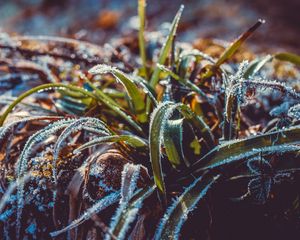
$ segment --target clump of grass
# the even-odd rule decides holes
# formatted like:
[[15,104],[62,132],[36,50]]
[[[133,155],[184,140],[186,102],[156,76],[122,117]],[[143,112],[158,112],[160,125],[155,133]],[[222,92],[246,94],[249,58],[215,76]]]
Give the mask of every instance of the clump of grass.
[[[215,59],[197,49],[190,49],[174,40],[183,10],[182,5],[172,21],[168,37],[156,40],[162,44],[157,62],[152,62],[153,56],[146,55],[148,44],[145,34],[146,2],[141,0],[137,2],[140,27],[138,38],[141,62],[133,56],[131,68],[119,55],[116,65],[116,53],[106,56],[101,56],[101,48],[91,44],[64,38],[37,37],[13,37],[1,42],[0,48],[5,50],[7,60],[0,63],[4,65],[26,61],[28,66],[18,65],[18,73],[22,73],[22,81],[30,81],[37,72],[43,82],[3,104],[0,122],[1,178],[0,227],[6,239],[23,239],[28,238],[47,239],[51,237],[78,239],[90,239],[93,232],[106,239],[146,238],[163,239],[180,239],[188,236],[184,228],[193,229],[193,223],[189,219],[194,210],[213,198],[215,192],[237,182],[236,190],[242,197],[228,197],[234,201],[248,201],[262,205],[269,204],[272,187],[286,181],[298,187],[300,142],[299,107],[300,95],[288,80],[276,78],[277,73],[273,63],[279,60],[283,66],[300,65],[300,57],[290,53],[277,53],[259,57],[249,62],[237,63],[234,58],[236,51],[265,21],[260,20],[234,41]],[[7,79],[14,78],[14,74],[3,69],[3,74]],[[21,104],[25,98],[31,101],[27,106]],[[51,49],[53,44],[58,46],[55,52]],[[12,117],[21,118],[11,122]],[[41,52],[39,46],[48,51]]]

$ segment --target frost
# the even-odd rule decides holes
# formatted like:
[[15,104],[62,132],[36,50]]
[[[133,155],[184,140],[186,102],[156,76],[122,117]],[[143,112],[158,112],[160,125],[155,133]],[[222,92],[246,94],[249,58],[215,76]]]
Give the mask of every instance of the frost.
[[57,184],[57,172],[56,165],[59,154],[60,151],[64,142],[68,137],[74,133],[82,130],[82,129],[90,131],[95,133],[107,135],[110,133],[106,126],[106,124],[102,121],[98,119],[94,118],[87,117],[85,118],[81,118],[77,120],[72,123],[67,127],[64,130],[60,135],[57,140],[54,147],[53,154],[53,176],[55,184]]
[[225,164],[229,164],[235,161],[241,160],[242,159],[246,159],[256,155],[260,153],[264,153],[267,154],[271,153],[275,154],[276,153],[278,154],[286,152],[294,151],[298,151],[300,150],[300,146],[294,145],[280,144],[282,145],[267,146],[269,147],[254,148],[251,150],[240,154],[234,155],[214,164],[211,165],[207,168],[215,168],[221,166]]
[[1,127],[0,128],[0,141],[5,137],[7,133],[11,132],[13,128],[20,124],[24,124],[31,121],[38,120],[49,120],[53,119],[54,120],[59,118],[60,117],[46,116],[39,116],[35,117],[27,117],[20,120],[14,121],[10,123],[7,123],[5,126]]
[[[27,163],[32,152],[31,151],[33,147],[36,143],[41,142],[48,138],[49,136],[66,127],[71,123],[75,121],[74,119],[72,120],[67,119],[63,120],[57,121],[49,125],[41,130],[37,132],[28,139],[18,160],[16,164],[16,170],[18,178],[18,180],[20,180],[22,176],[26,171],[27,169]],[[20,182],[18,186],[18,197],[17,226],[17,235],[18,235],[21,227],[20,223],[21,223],[22,210],[24,205],[24,201],[23,197],[24,195],[24,182]]]
[[[187,220],[188,216],[189,213],[193,211],[201,199],[206,195],[208,191],[215,182],[215,180],[213,180],[203,188],[197,196],[191,200],[190,198],[188,202],[184,200],[186,199],[184,198],[189,197],[189,192],[195,188],[199,182],[203,180],[202,177],[198,177],[191,185],[189,185],[181,195],[173,200],[173,202],[170,207],[169,207],[159,223],[155,233],[154,238],[156,240],[160,240],[163,233],[163,232],[167,230],[165,228],[166,224],[170,223],[172,213],[178,208],[181,212],[178,222],[176,218],[177,223],[174,230],[174,234],[172,233],[167,233],[172,235],[172,239],[179,239],[179,234],[184,222]],[[185,204],[189,202],[191,204]]]
[[35,223],[31,223],[26,229],[26,232],[33,235],[33,233],[34,235],[37,229],[37,227]]
[[251,173],[255,174],[253,179],[248,183],[248,194],[254,199],[255,203],[259,204],[263,204],[267,201],[273,183],[274,184],[279,183],[285,179],[291,177],[291,173],[288,171],[295,171],[292,169],[288,169],[280,171],[275,172],[272,167],[270,163],[261,156],[255,157],[247,161],[247,165]]
[[141,165],[137,165],[129,163],[127,163],[126,165],[125,163],[121,176],[121,198],[120,203],[124,203],[128,202],[133,195],[134,191],[136,188],[138,178],[140,173]]
[[297,104],[288,109],[288,111],[287,115],[292,118],[297,119],[297,120],[300,119],[300,104]]
[[98,201],[98,202],[88,209],[86,210],[84,214],[80,216],[80,217],[69,224],[69,225],[62,229],[61,230],[50,233],[51,237],[55,237],[80,225],[84,222],[89,219],[95,214],[96,214],[113,204],[117,202],[120,197],[120,193],[119,191],[117,192],[112,193]]
[[9,218],[14,212],[12,209],[9,209],[7,210],[1,214],[0,215],[0,221],[4,222],[8,220]]
[[[122,172],[121,183],[121,195],[120,204],[110,224],[111,233],[117,225],[119,220],[124,212],[127,211],[127,216],[118,235],[118,239],[123,240],[125,237],[130,224],[134,221],[139,210],[141,208],[143,199],[137,201],[132,208],[128,207],[128,203],[130,199],[133,195],[136,188],[138,178],[140,173],[141,165],[136,165],[129,163],[125,164]],[[105,240],[111,239],[111,234],[106,234]]]
[[280,105],[274,108],[270,111],[270,115],[274,117],[278,117],[286,115],[288,113],[290,104],[289,102],[285,102]]

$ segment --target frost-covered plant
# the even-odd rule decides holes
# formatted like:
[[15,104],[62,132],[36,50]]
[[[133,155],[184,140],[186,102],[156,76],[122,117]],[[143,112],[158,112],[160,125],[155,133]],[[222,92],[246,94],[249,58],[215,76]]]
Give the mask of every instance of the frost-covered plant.
[[[145,35],[145,0],[139,0],[138,10],[140,25],[138,40],[141,62],[132,57],[129,64],[120,53],[111,48],[111,55],[102,56],[103,49],[92,44],[71,39],[51,37],[1,37],[0,42],[7,51],[4,55],[9,60],[2,62],[8,66],[21,59],[25,60],[15,68],[27,75],[38,74],[44,82],[15,98],[0,102],[1,106],[8,104],[0,116],[1,168],[5,176],[2,182],[11,183],[6,190],[1,181],[0,221],[7,223],[3,229],[6,236],[14,238],[41,238],[56,237],[64,233],[72,238],[72,231],[78,230],[78,236],[87,238],[98,227],[106,239],[146,238],[163,239],[177,239],[185,237],[183,229],[191,213],[208,197],[212,197],[220,184],[225,190],[228,182],[247,180],[238,192],[248,192],[238,200],[249,200],[262,204],[268,204],[273,187],[284,179],[294,180],[293,176],[299,173],[298,162],[300,145],[299,106],[300,94],[287,83],[266,79],[260,72],[265,65],[278,60],[300,65],[300,56],[288,53],[279,53],[239,63],[231,60],[241,45],[264,21],[260,20],[223,50],[218,58],[212,58],[207,53],[174,41],[183,10],[181,6],[170,26],[169,33],[165,39],[158,39],[153,51]],[[40,102],[42,107],[34,109],[37,115],[10,122],[9,117],[14,117],[23,106],[18,104],[31,95],[34,107]],[[280,128],[278,121],[287,119],[290,123]],[[27,47],[28,42],[39,47],[35,50]],[[47,219],[47,223],[40,223],[41,216]],[[155,56],[151,52],[158,52],[158,59],[154,62]],[[44,107],[52,116],[46,116]],[[48,219],[53,213],[53,222]],[[24,69],[25,62],[28,69]]]

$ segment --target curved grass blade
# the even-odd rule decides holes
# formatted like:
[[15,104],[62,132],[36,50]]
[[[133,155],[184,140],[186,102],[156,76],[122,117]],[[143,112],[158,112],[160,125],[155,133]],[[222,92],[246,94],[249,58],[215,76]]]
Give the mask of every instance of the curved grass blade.
[[154,238],[156,240],[179,239],[180,232],[182,227],[184,223],[188,218],[188,214],[194,210],[199,202],[201,200],[205,197],[208,191],[217,180],[221,176],[219,175],[215,177],[209,177],[204,180],[205,176],[202,176],[196,179],[192,184],[188,186],[185,190],[179,197],[174,200],[172,204],[167,210],[160,222],[155,233]]
[[134,81],[126,74],[114,67],[109,66],[107,65],[101,64],[95,66],[89,70],[89,73],[94,74],[92,75],[109,73],[111,74],[122,83],[128,93],[129,97],[132,102],[134,107],[135,113],[140,113],[144,110],[145,106],[143,96],[141,95],[139,90]]
[[11,103],[5,111],[0,118],[0,126],[2,126],[9,113],[14,109],[14,107],[24,99],[29,96],[37,92],[48,90],[59,89],[68,89],[73,91],[82,93],[82,94],[90,97],[94,99],[97,99],[93,94],[81,88],[75,86],[62,84],[60,83],[50,83],[48,84],[44,84],[31,89],[26,92],[22,94],[16,99]]
[[105,143],[112,143],[117,142],[124,141],[130,145],[134,147],[147,147],[148,145],[146,141],[145,143],[145,140],[136,136],[130,135],[113,135],[111,136],[105,136],[97,138],[84,144],[75,150],[74,153],[77,153],[84,150],[85,149],[95,146]]
[[274,55],[275,58],[282,61],[286,61],[294,64],[300,66],[300,56],[295,54],[286,52],[281,52],[283,53],[278,53]]
[[[148,186],[142,189],[143,190],[138,190],[134,195],[129,201],[125,209],[118,214],[113,220],[110,230],[111,236],[116,236],[117,239],[124,239],[125,235],[130,223],[132,223],[135,219],[137,215],[139,210],[142,206],[144,200],[150,196],[155,190],[155,186],[153,184],[152,186]],[[109,235],[107,233],[106,238],[106,239],[110,239]]]
[[160,104],[153,112],[151,116],[149,138],[150,158],[153,170],[154,180],[159,192],[163,198],[164,202],[166,200],[165,197],[166,191],[163,178],[163,173],[161,163],[161,148],[163,145],[165,146],[164,132],[167,131],[167,125],[168,121],[177,109],[184,117],[188,121],[194,126],[195,126],[195,130],[199,131],[199,139],[203,138],[207,145],[210,150],[215,144],[214,138],[209,127],[207,125],[202,119],[202,118],[196,115],[189,107],[185,105],[180,103],[176,104],[171,102],[165,102]]
[[[33,147],[37,142],[41,142],[48,138],[50,135],[55,133],[65,128],[66,127],[75,120],[65,119],[63,120],[57,121],[49,125],[41,130],[37,132],[28,139],[23,149],[17,162],[16,163],[16,169],[17,179],[20,180],[27,170],[27,163],[32,152],[31,151]],[[20,182],[18,186],[17,193],[18,200],[17,205],[17,217],[16,221],[17,231],[17,235],[19,234],[21,227],[21,220],[23,207],[25,203],[24,202],[24,188],[25,184],[24,182]]]
[[111,109],[121,117],[128,123],[129,123],[131,127],[135,129],[136,131],[142,135],[144,135],[142,128],[133,120],[131,116],[124,112],[120,105],[119,105],[104,93],[90,82],[86,79],[85,79],[91,88],[95,91],[95,95],[96,99],[97,100],[101,102],[106,106]]
[[180,104],[177,108],[180,112],[195,128],[195,130],[200,131],[199,134],[199,140],[201,137],[205,141],[208,148],[209,149],[213,148],[215,145],[215,139],[210,128],[209,127],[202,118],[194,113],[188,106],[184,104]]
[[9,123],[2,127],[0,127],[0,140],[1,142],[6,135],[8,133],[16,126],[19,124],[24,123],[26,123],[32,121],[37,121],[35,120],[42,121],[55,121],[63,118],[59,116],[38,116],[36,117],[28,117]]
[[156,109],[153,112],[151,116],[149,135],[150,158],[152,166],[154,178],[154,181],[157,187],[159,192],[163,198],[163,201],[166,201],[166,195],[165,197],[166,191],[165,186],[163,178],[163,173],[161,163],[161,147],[163,143],[163,133],[165,130],[167,121],[171,116],[178,105],[170,102],[166,102],[158,105]]
[[128,163],[124,165],[122,173],[121,182],[121,198],[120,203],[127,203],[133,195],[135,190],[137,186],[137,181],[139,177],[140,173],[140,170],[142,166],[143,165],[139,165]]
[[[183,145],[182,147],[183,137],[183,119],[180,119],[176,120],[168,120],[166,124],[166,127],[163,133],[163,141],[168,158],[171,163],[174,167],[179,166],[181,163],[181,159],[185,159],[183,151]],[[189,162],[185,161],[186,165],[189,166]]]
[[195,171],[203,170],[220,166],[224,164],[229,164],[258,154],[259,153],[280,153],[290,151],[295,151],[295,147],[293,144],[300,144],[300,126],[296,126],[288,129],[273,132],[262,135],[255,136],[240,140],[229,141],[216,147],[204,156],[194,164],[191,168]]
[[81,118],[75,121],[65,128],[57,139],[54,146],[53,151],[53,161],[52,166],[53,178],[56,185],[57,183],[57,172],[56,165],[59,155],[61,149],[65,140],[72,134],[78,131],[85,130],[98,134],[104,135],[108,135],[112,133],[111,132],[108,128],[106,124],[102,121],[98,119],[89,117],[84,117],[86,118]]

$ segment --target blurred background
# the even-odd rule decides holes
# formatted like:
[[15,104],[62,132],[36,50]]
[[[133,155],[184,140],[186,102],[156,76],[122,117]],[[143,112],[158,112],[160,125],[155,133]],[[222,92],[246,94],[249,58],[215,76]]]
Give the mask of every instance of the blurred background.
[[[268,22],[258,30],[248,44],[252,46],[259,46],[259,50],[271,49],[292,51],[299,54],[300,50],[299,40],[300,36],[300,16],[299,12],[300,6],[300,0],[254,0],[250,1],[244,0],[240,1],[236,0],[148,0],[147,13],[147,30],[163,30],[168,25],[164,22],[170,22],[174,16],[180,4],[184,4],[185,8],[182,21],[179,27],[178,39],[185,41],[192,42],[199,38],[217,38],[230,41],[249,27],[259,18],[263,18]],[[131,34],[137,27],[137,0],[0,0],[0,30],[4,32],[31,35],[53,35],[66,36],[91,41],[98,44],[102,44],[116,38]]]

